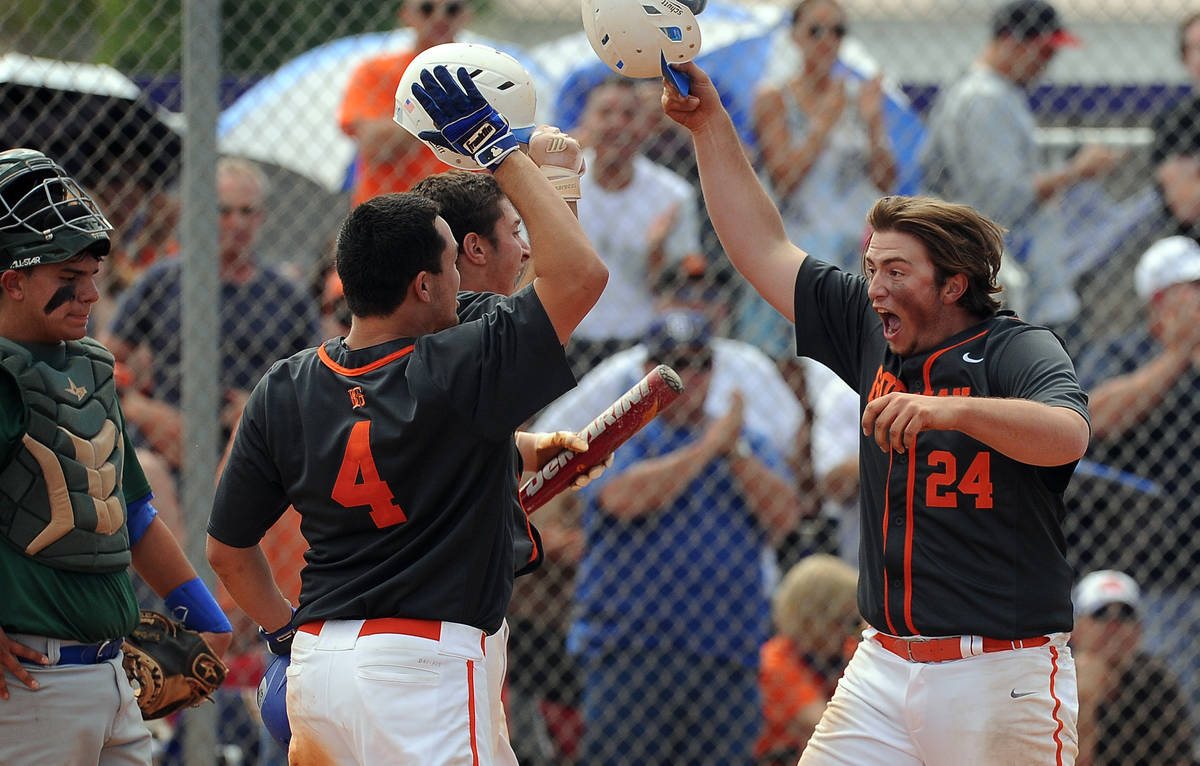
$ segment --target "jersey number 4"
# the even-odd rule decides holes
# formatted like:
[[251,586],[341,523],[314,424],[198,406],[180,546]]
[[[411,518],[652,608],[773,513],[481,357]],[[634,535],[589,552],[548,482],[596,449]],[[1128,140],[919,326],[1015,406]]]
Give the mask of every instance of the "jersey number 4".
[[[926,496],[927,507],[952,508],[959,507],[959,493],[975,496],[975,509],[993,509],[993,487],[990,476],[990,453],[986,451],[978,452],[960,479],[958,477],[957,462],[954,453],[941,450],[934,450],[929,453],[929,464],[935,469],[927,479]],[[951,487],[957,482],[957,491]]]
[[352,428],[346,449],[331,496],[334,501],[348,508],[370,506],[370,517],[378,528],[382,528],[405,522],[407,517],[400,506],[394,502],[394,495],[387,483],[380,478],[370,446],[370,420],[357,421]]

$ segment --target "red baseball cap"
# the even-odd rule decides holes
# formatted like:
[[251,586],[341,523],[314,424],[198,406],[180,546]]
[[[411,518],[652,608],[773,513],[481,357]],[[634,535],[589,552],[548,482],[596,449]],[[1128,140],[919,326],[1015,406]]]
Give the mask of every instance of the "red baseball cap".
[[1008,36],[1027,39],[1049,35],[1053,45],[1057,47],[1079,47],[1082,43],[1079,38],[1066,30],[1055,7],[1044,0],[1014,0],[997,8],[993,13],[991,21],[993,38]]

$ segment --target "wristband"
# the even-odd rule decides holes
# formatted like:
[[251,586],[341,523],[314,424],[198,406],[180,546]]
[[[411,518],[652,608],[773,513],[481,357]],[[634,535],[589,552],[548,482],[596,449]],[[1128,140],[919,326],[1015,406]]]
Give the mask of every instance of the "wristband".
[[169,613],[186,627],[199,632],[221,633],[232,632],[232,626],[201,579],[197,577],[182,584],[166,595],[164,601]]
[[154,495],[150,495],[127,505],[126,512],[126,523],[131,547],[137,544],[141,539],[158,513],[150,501]]
[[260,626],[258,635],[265,640],[269,652],[277,656],[285,656],[290,655],[291,645],[298,628],[293,624],[295,618],[296,610],[293,606],[291,618],[285,625],[276,631],[268,632]]
[[543,174],[550,182],[555,191],[567,202],[578,201],[581,197],[580,179],[581,175],[566,168],[550,165],[545,165],[540,168]]

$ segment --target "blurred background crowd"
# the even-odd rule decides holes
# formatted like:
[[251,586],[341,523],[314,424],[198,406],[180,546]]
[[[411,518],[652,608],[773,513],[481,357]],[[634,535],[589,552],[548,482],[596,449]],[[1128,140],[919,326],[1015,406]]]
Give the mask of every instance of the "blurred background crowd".
[[[728,265],[702,206],[689,140],[660,113],[660,82],[614,78],[588,47],[574,0],[398,0],[376,3],[253,0],[189,3],[14,0],[0,9],[0,146],[43,149],[86,185],[117,229],[92,330],[120,361],[122,402],[163,515],[195,552],[203,541],[202,491],[185,481],[191,422],[211,422],[224,446],[252,386],[273,361],[345,331],[348,317],[330,261],[330,238],[353,203],[448,169],[392,121],[396,82],[415,53],[444,41],[485,42],[518,58],[537,82],[539,118],[573,134],[589,149],[578,216],[610,271],[608,288],[567,349],[581,385],[538,417],[535,429],[579,428],[657,363],[673,365],[689,387],[674,409],[622,449],[602,480],[537,512],[547,563],[516,583],[506,699],[513,743],[524,764],[794,763],[828,698],[861,626],[854,599],[857,558],[857,397],[823,366],[795,358],[791,329]],[[1081,764],[1192,764],[1200,744],[1192,719],[1200,705],[1200,544],[1200,150],[1200,8],[1184,0],[1022,0],[711,2],[701,16],[703,66],[713,77],[794,241],[817,257],[857,271],[867,209],[879,195],[924,193],[971,204],[1009,229],[1003,299],[1026,320],[1049,326],[1064,338],[1092,404],[1094,441],[1068,492],[1067,545],[1077,571],[1075,652],[1079,669]],[[252,698],[266,659],[253,629],[226,600],[238,634],[214,721],[223,764],[280,764],[282,754],[261,735]],[[181,158],[199,115],[185,111],[185,66],[184,13],[207,7],[219,36],[203,61],[219,70],[213,84],[215,189],[185,189]],[[200,308],[217,333],[217,362],[201,369],[188,353],[186,219],[200,217],[216,231],[217,304]],[[295,598],[305,544],[297,529],[278,524],[265,544],[285,593]],[[682,481],[650,470],[696,438],[711,446],[713,458]],[[193,763],[179,742],[192,710],[159,727],[161,763]],[[210,385],[217,410],[188,412],[186,386]],[[747,470],[773,491],[752,492]]]

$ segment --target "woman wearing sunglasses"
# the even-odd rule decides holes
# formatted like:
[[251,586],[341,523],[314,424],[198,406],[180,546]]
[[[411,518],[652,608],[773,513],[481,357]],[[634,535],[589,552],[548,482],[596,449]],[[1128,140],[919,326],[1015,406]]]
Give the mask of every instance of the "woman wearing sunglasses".
[[386,53],[366,60],[357,67],[350,77],[338,116],[340,129],[357,142],[359,151],[355,163],[352,201],[355,205],[383,193],[405,191],[425,176],[445,170],[446,166],[425,146],[393,121],[396,87],[409,63],[418,53],[437,45],[454,42],[457,35],[471,21],[471,10],[467,0],[402,0],[398,13],[399,22],[413,31],[415,38],[411,50],[395,53]]
[[[791,240],[808,252],[815,252],[842,268],[857,270],[865,217],[876,198],[894,191],[896,167],[883,119],[881,78],[862,82],[837,63],[840,46],[847,33],[846,14],[835,0],[802,0],[793,10],[791,35],[802,56],[802,63],[790,77],[767,86],[756,96],[753,120],[758,154],[757,165],[774,196]],[[790,326],[752,290],[743,303],[740,321],[743,337],[779,359],[792,356]]]

